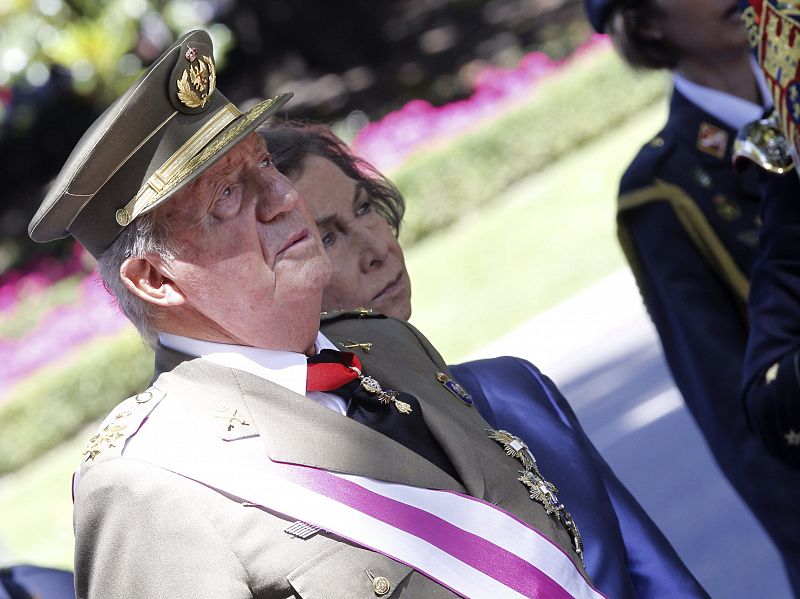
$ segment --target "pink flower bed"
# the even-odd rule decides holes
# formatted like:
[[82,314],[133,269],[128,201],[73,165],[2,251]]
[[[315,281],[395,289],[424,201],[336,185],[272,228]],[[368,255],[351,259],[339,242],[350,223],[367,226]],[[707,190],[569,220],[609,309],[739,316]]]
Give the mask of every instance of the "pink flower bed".
[[412,100],[400,109],[389,114],[379,121],[366,125],[355,137],[353,145],[360,154],[380,170],[388,170],[403,162],[412,153],[426,144],[460,134],[475,126],[476,122],[494,116],[510,104],[528,96],[535,90],[537,84],[548,75],[562,68],[577,57],[608,45],[608,38],[604,35],[594,35],[568,58],[560,61],[555,61],[539,51],[526,55],[514,69],[487,67],[478,74],[473,94],[467,99],[436,107],[423,100]]
[[24,269],[14,270],[0,274],[0,314],[14,307],[26,298],[45,290],[54,283],[64,278],[85,270],[85,251],[76,243],[68,260],[61,260],[48,256],[39,257],[31,261]]
[[117,332],[130,324],[114,303],[112,297],[108,294],[95,274],[89,274],[79,284],[78,301],[73,304],[59,306],[50,311],[35,328],[19,339],[0,339],[0,399],[10,386],[43,366],[54,363],[76,349],[82,344],[99,336]]

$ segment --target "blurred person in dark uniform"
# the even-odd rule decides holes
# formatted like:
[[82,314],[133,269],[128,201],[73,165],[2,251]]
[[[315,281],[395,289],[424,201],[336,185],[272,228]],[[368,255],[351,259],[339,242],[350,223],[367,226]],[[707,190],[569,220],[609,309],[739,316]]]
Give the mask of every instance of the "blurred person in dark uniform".
[[795,594],[800,591],[800,475],[769,455],[750,431],[742,401],[740,387],[748,335],[747,308],[750,272],[756,257],[759,225],[759,188],[756,174],[751,168],[739,175],[731,167],[732,147],[738,129],[762,116],[772,101],[749,51],[748,41],[735,4],[730,0],[586,0],[587,14],[596,30],[609,33],[622,56],[636,68],[671,70],[674,84],[668,120],[663,130],[643,147],[621,179],[618,215],[619,239],[659,335],[670,370],[719,467],[780,550]]
[[[513,428],[546,466],[561,498],[579,524],[583,537],[586,568],[599,590],[609,597],[635,599],[693,596],[697,591],[688,572],[664,536],[611,470],[584,432],[574,412],[553,382],[529,362],[511,356],[449,366],[452,378],[445,383],[463,402],[472,402],[482,416],[495,428]],[[363,306],[406,321],[411,315],[411,284],[397,236],[406,204],[398,189],[370,165],[357,157],[325,126],[288,123],[260,129],[278,169],[287,175],[308,204],[333,268],[332,279],[323,291],[323,310],[351,309]]]
[[760,153],[741,152],[744,157],[754,158],[762,178],[762,220],[758,257],[753,267],[749,304],[750,331],[743,376],[745,403],[751,424],[770,452],[793,468],[800,469],[800,321],[800,184],[795,164],[800,144],[800,104],[797,60],[800,55],[800,10],[792,4],[773,2],[739,0],[749,39],[774,99],[775,112],[771,119],[754,123],[743,130],[738,140],[745,149],[756,148]]
[[800,201],[800,179],[792,173],[787,175],[765,174],[762,214],[763,220],[759,254],[753,268],[749,308],[750,329],[743,376],[746,406],[751,423],[769,452],[792,468],[800,469]]

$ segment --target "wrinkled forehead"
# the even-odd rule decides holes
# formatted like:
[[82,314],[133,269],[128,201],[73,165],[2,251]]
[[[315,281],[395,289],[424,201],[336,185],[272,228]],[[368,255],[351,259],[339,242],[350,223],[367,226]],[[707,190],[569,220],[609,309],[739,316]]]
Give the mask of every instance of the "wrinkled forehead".
[[206,212],[211,199],[208,195],[217,182],[253,160],[255,156],[265,151],[266,146],[262,138],[257,133],[251,133],[227,152],[225,156],[194,181],[188,185],[158,209],[159,217],[170,219],[172,225],[179,227],[182,225],[191,224]]

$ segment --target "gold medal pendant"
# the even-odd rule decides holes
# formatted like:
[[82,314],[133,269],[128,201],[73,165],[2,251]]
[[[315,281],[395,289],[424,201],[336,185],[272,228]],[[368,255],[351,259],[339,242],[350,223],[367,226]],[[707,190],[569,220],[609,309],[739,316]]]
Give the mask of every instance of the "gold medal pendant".
[[396,399],[395,398],[394,402],[396,409],[402,414],[406,415],[412,412],[412,406],[406,402]]
[[517,480],[523,484],[529,492],[529,497],[543,506],[547,514],[552,516],[562,524],[570,536],[574,550],[584,564],[583,543],[579,531],[570,514],[559,501],[557,495],[558,489],[541,475],[535,459],[528,447],[520,438],[504,430],[487,429],[488,436],[501,445],[508,456],[516,458],[523,466],[524,470],[520,471]]
[[381,387],[377,380],[369,376],[360,376],[360,384],[363,389],[370,393],[375,394],[379,394],[383,392]]
[[412,406],[406,402],[397,399],[399,392],[392,390],[384,390],[376,379],[372,377],[363,375],[356,369],[354,369],[358,372],[360,385],[364,390],[378,396],[377,399],[382,403],[386,405],[393,403],[398,412],[405,415],[410,414],[413,410]]

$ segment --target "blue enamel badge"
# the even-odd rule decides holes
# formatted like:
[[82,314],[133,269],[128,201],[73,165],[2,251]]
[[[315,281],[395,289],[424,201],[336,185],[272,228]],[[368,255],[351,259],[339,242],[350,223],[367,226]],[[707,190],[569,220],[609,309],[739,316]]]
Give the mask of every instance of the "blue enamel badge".
[[444,373],[438,371],[436,375],[438,381],[449,391],[467,405],[473,405],[473,398],[466,390],[466,389],[453,379]]

